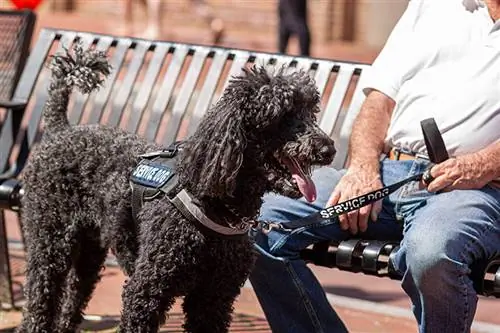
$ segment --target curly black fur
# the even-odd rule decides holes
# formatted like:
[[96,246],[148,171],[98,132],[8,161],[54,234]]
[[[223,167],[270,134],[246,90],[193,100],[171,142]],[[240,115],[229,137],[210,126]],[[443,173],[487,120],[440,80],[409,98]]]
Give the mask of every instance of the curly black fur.
[[[138,162],[138,155],[162,148],[135,135],[116,129],[97,126],[69,126],[65,113],[73,85],[87,93],[98,87],[110,70],[103,54],[76,48],[74,53],[55,57],[49,100],[44,111],[45,133],[38,147],[32,155],[24,173],[25,193],[22,203],[27,254],[26,304],[18,333],[74,332],[82,319],[82,313],[96,285],[108,249],[112,250],[129,278],[124,288],[120,333],[156,333],[175,297],[185,296],[183,306],[186,316],[184,328],[189,332],[227,332],[231,319],[233,303],[252,266],[254,256],[249,238],[230,240],[204,233],[191,223],[164,197],[145,204],[134,221],[131,211],[130,173]],[[332,140],[316,126],[315,120],[319,99],[314,83],[307,74],[300,72],[286,75],[281,72],[271,75],[262,68],[253,68],[240,77],[233,79],[221,98],[207,114],[194,135],[185,142],[179,161],[180,186],[190,191],[211,219],[224,226],[236,226],[256,216],[265,192],[274,191],[297,198],[300,194],[282,161],[293,158],[306,171],[314,164],[329,164],[335,152]]]

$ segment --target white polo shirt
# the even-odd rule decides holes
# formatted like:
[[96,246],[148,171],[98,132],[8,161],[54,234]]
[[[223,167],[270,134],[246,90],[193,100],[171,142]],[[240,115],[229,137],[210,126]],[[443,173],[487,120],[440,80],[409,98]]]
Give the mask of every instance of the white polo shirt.
[[411,0],[405,12],[392,32],[386,44],[370,69],[363,76],[360,82],[366,95],[372,88],[378,90],[395,100],[396,104],[385,142],[387,150],[396,147],[422,154],[427,154],[419,122],[423,119],[434,117],[441,131],[446,145],[451,156],[475,152],[500,139],[500,21],[494,23],[481,0]]

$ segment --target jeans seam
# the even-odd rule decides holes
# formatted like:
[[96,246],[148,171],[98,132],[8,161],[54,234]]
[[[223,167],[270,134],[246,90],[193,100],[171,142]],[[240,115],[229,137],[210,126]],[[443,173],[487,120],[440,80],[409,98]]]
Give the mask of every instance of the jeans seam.
[[300,294],[303,301],[304,306],[316,330],[316,333],[324,333],[320,325],[320,321],[312,305],[310,300],[304,290],[301,282],[291,265],[289,260],[285,260],[285,267],[292,277],[293,282]]
[[[461,274],[459,278],[461,282],[463,291],[465,309],[464,310],[464,318],[466,318],[467,319],[463,321],[463,325],[464,325],[462,330],[464,333],[468,331],[467,328],[467,324],[469,321],[469,310],[468,293],[467,286],[465,281],[464,274]],[[465,257],[464,252],[466,251],[461,251],[460,254],[461,259],[462,263],[465,262]],[[467,248],[467,252],[470,252],[470,243],[463,247],[465,248],[463,249]]]
[[[463,289],[464,302],[465,306],[464,317],[468,320],[463,322],[464,326],[462,332],[468,332],[467,325],[469,318],[469,313],[468,290],[466,285],[465,276],[462,274],[459,278],[461,282]],[[467,242],[464,247],[464,250],[460,252],[460,258],[462,263],[466,263],[466,258],[465,253],[471,253],[471,244],[477,243],[476,239],[472,239],[471,242]],[[493,230],[492,226],[488,224],[485,224],[484,227],[479,229],[481,233],[480,236],[482,236],[489,232]]]
[[[410,186],[410,183],[405,185],[399,191],[396,202],[394,207],[394,211],[396,215],[400,215],[399,212],[400,208],[402,204],[402,199],[407,195],[409,186]],[[415,171],[417,167],[417,163],[418,162],[414,161],[411,166],[410,170],[408,172],[407,176],[414,174]]]
[[296,230],[293,230],[293,231],[287,234],[283,234],[279,239],[275,241],[273,245],[270,247],[269,252],[274,254],[275,250],[277,250],[281,248],[286,242],[288,239]]

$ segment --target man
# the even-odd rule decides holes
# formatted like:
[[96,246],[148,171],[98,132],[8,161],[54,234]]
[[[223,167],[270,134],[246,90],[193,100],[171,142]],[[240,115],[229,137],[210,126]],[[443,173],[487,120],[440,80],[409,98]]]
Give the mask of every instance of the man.
[[266,196],[260,219],[277,222],[293,220],[311,214],[321,209],[396,182],[427,169],[431,163],[425,158],[426,150],[420,127],[420,120],[434,116],[452,158],[431,168],[432,179],[425,183],[412,182],[382,201],[317,225],[288,232],[283,230],[263,231],[255,230],[256,247],[261,253],[250,279],[273,331],[282,333],[345,332],[346,328],[329,304],[318,281],[299,256],[299,251],[313,243],[330,239],[339,241],[354,236],[370,239],[403,240],[395,259],[396,268],[403,274],[402,287],[411,299],[420,332],[469,332],[476,309],[477,296],[468,276],[471,264],[500,254],[500,189],[497,182],[500,177],[500,20],[500,0],[412,0],[370,70],[361,80],[366,99],[355,122],[350,143],[350,164],[347,170],[338,172],[330,168],[321,168],[312,176],[318,187],[317,200],[313,203],[272,195]]

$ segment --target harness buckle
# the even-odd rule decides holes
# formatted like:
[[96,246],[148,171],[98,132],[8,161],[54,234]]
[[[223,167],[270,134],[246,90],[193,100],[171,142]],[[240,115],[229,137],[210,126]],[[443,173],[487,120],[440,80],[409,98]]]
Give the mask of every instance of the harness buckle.
[[155,151],[139,155],[139,157],[145,159],[149,159],[158,157],[163,158],[171,158],[176,156],[178,152],[183,148],[180,147],[183,141],[176,141],[166,148],[161,150],[162,151]]
[[179,147],[177,145],[173,145],[159,152],[159,157],[165,158],[163,157],[169,158],[174,157],[177,153],[179,151]]

